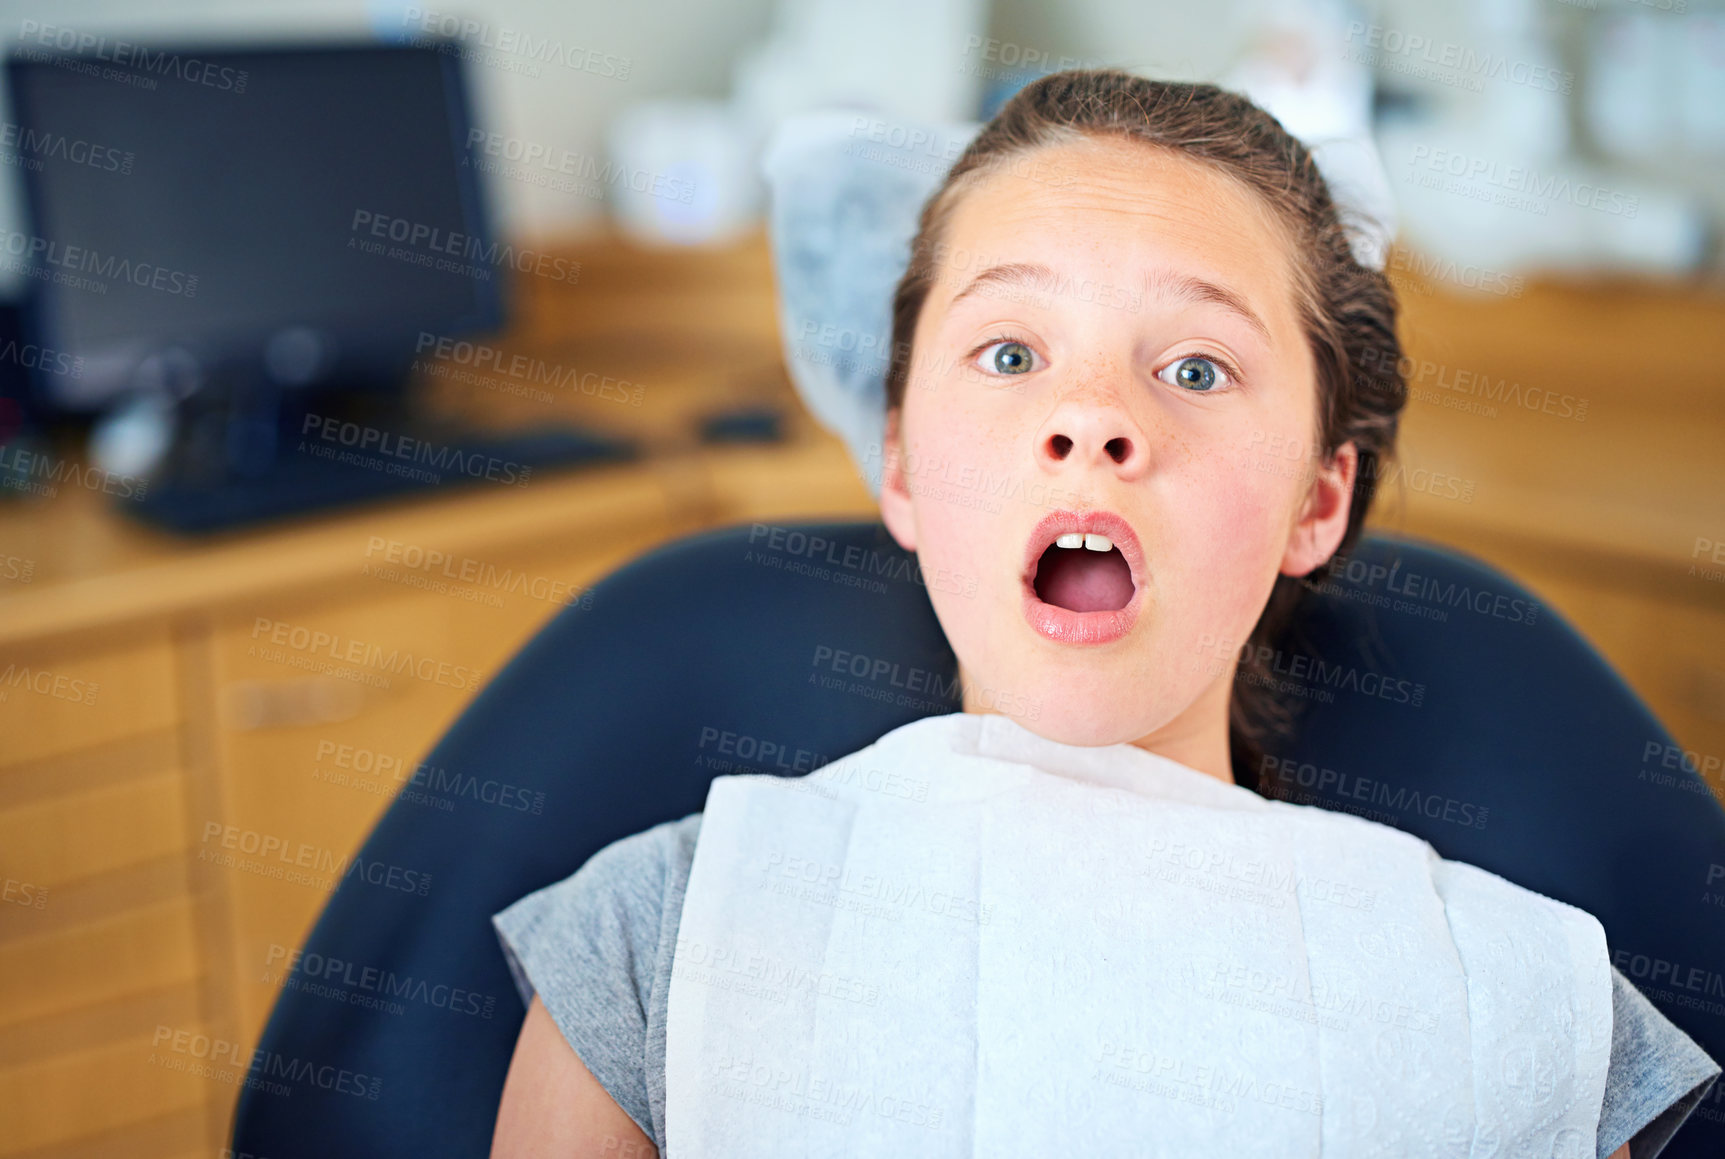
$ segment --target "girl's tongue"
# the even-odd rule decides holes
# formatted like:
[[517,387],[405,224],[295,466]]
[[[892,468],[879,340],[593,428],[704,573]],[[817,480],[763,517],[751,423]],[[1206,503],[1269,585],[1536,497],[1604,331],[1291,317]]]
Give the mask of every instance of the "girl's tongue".
[[1134,589],[1129,566],[1117,547],[1103,553],[1084,548],[1066,549],[1051,545],[1041,557],[1033,586],[1039,598],[1052,605],[1078,612],[1118,610],[1130,602]]

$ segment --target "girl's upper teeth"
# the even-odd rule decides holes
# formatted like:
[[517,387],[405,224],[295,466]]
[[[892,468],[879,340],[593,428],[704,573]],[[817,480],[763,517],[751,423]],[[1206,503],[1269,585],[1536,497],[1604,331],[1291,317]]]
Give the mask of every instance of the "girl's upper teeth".
[[1108,537],[1094,533],[1069,533],[1058,536],[1055,542],[1058,547],[1066,549],[1073,549],[1084,547],[1094,551],[1105,552],[1113,550],[1114,545]]

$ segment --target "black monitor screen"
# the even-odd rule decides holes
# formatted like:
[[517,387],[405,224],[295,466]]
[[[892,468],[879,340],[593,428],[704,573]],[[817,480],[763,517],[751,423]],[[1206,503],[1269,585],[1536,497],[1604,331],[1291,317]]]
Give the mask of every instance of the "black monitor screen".
[[27,273],[43,344],[84,358],[85,373],[53,383],[62,404],[94,403],[128,386],[143,356],[176,345],[210,360],[249,356],[286,329],[305,326],[330,341],[345,361],[393,353],[420,330],[447,332],[494,324],[500,315],[501,276],[466,148],[468,112],[457,60],[433,47],[370,45],[192,53],[196,68],[128,69],[79,57],[23,55],[9,60],[15,117],[10,150],[26,181],[31,223],[0,245],[0,260]]

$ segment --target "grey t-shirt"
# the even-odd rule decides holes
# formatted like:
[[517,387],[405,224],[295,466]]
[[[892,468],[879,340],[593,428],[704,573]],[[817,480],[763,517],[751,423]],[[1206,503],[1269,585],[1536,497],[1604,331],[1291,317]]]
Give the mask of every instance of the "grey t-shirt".
[[[665,1156],[666,1044],[668,994],[682,906],[702,817],[694,813],[609,844],[568,877],[522,898],[492,918],[524,1005],[536,994],[588,1070]],[[1632,1159],[1655,1157],[1713,1085],[1722,1068],[1664,1016],[1613,967],[1614,1027],[1597,1147],[1601,1159],[1629,1140]]]

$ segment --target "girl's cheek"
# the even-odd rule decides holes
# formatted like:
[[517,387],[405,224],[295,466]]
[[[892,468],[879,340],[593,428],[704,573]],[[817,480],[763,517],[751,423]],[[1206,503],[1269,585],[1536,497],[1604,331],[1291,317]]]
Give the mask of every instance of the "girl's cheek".
[[1176,547],[1173,558],[1162,558],[1162,567],[1176,569],[1208,591],[1207,600],[1226,603],[1216,577],[1257,576],[1270,558],[1280,558],[1286,548],[1285,495],[1267,476],[1228,463],[1224,457],[1200,458],[1194,470],[1182,473],[1181,485],[1166,494],[1167,502],[1158,502],[1156,520],[1162,524],[1160,550],[1165,553]]

